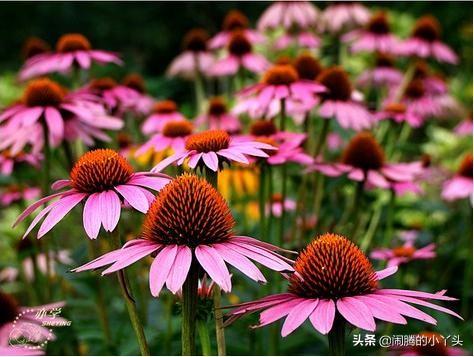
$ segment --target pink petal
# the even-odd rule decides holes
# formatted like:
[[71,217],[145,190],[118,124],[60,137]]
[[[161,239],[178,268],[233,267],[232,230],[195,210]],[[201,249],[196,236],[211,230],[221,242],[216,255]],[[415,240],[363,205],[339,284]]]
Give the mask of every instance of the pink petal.
[[397,266],[393,266],[376,272],[376,276],[378,280],[381,280],[396,273],[398,269],[398,267]]
[[374,317],[385,321],[400,324],[405,324],[407,323],[406,319],[402,316],[398,312],[393,310],[392,306],[388,304],[373,297],[367,296],[358,296],[357,299],[361,300],[369,309]]
[[123,251],[122,249],[118,249],[107,253],[81,266],[72,270],[72,272],[81,272],[83,271],[96,269],[113,263],[117,261]]
[[141,212],[144,213],[148,212],[149,205],[148,201],[146,197],[143,193],[140,188],[130,185],[120,185],[115,187],[115,188],[125,199],[132,207]]
[[320,299],[318,304],[313,312],[309,317],[312,324],[316,330],[323,334],[327,334],[332,328],[335,316],[336,308],[334,302],[331,300],[326,300]]
[[309,299],[302,301],[291,310],[286,319],[283,325],[281,332],[282,337],[286,337],[302,324],[307,318],[311,315],[318,304],[319,300]]
[[56,190],[57,190],[61,189],[70,185],[70,180],[62,179],[64,180],[58,180],[54,182],[51,186],[51,189]]
[[300,298],[299,298],[295,298],[288,301],[281,303],[266,310],[260,314],[259,324],[258,327],[261,327],[272,323],[289,314],[291,310],[301,302],[305,300]]
[[102,275],[110,274],[131,265],[137,261],[159,249],[162,246],[148,241],[146,245],[135,245],[125,249],[122,249],[120,255],[115,263],[111,266],[102,272]]
[[176,257],[177,251],[177,245],[170,245],[163,248],[154,259],[150,269],[149,276],[149,284],[151,293],[154,297],[158,296],[165,283],[167,279]]
[[224,261],[217,251],[213,248],[209,246],[201,245],[195,249],[196,258],[199,262],[203,268],[208,274],[211,278],[214,281],[226,292],[231,292],[231,285],[230,274],[226,266]]
[[216,154],[217,153],[210,151],[212,152],[204,153],[202,156],[204,163],[212,170],[216,172],[217,170],[218,172],[218,158]]
[[134,175],[128,182],[127,184],[132,185],[136,185],[145,187],[158,191],[162,189],[166,184],[170,182],[170,178],[158,177],[152,177],[140,176]]
[[375,331],[376,325],[372,314],[368,308],[364,303],[353,297],[345,297],[337,300],[337,309],[345,319],[353,325],[360,328],[370,331]]
[[192,258],[192,254],[191,249],[186,246],[178,246],[176,256],[172,268],[171,268],[166,281],[167,288],[174,294],[180,290],[186,279],[191,266]]
[[113,231],[117,225],[119,221],[121,209],[121,203],[120,199],[116,193],[112,190],[108,190],[103,192],[99,194],[99,215],[105,230],[109,232]]
[[96,239],[99,233],[101,224],[101,213],[99,197],[99,193],[94,193],[89,196],[86,201],[84,206],[83,215],[83,222],[84,228],[88,236],[92,239]]
[[382,289],[377,292],[383,294],[397,295],[398,296],[408,296],[426,299],[444,300],[449,301],[456,300],[458,299],[442,295],[429,293],[418,291],[407,290],[399,289]]
[[50,136],[51,136],[53,145],[56,145],[60,143],[64,136],[64,123],[63,119],[61,115],[57,109],[52,107],[47,107],[45,110],[45,117]]

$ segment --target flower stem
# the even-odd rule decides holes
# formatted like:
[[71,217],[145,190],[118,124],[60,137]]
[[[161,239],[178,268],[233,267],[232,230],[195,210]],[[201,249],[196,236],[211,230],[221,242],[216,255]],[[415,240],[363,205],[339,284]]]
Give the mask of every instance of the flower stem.
[[385,232],[384,239],[384,244],[387,245],[389,244],[393,236],[394,211],[395,205],[395,201],[396,195],[394,190],[392,189],[390,195],[391,193],[390,199],[387,210],[387,215]]
[[196,106],[196,115],[199,115],[202,111],[202,106],[204,99],[204,89],[203,78],[202,74],[199,70],[199,60],[196,55],[195,60],[195,65],[196,71],[194,81],[195,96]]
[[204,356],[208,356],[212,355],[211,346],[208,327],[206,321],[201,320],[197,320],[197,328],[201,345],[202,351],[202,355]]
[[[122,296],[125,301],[129,316],[131,324],[136,336],[137,341],[139,346],[140,352],[142,356],[149,356],[150,354],[149,348],[146,339],[143,326],[140,320],[131,289],[129,282],[124,270],[122,269],[117,272],[117,275]],[[121,246],[121,242],[120,237],[119,228],[117,227],[113,234],[116,236],[116,244],[119,248]]]
[[259,184],[259,189],[258,193],[259,201],[259,208],[260,234],[260,238],[262,241],[266,241],[266,219],[265,215],[266,197],[267,199],[266,192],[266,169],[267,167],[265,163],[262,163],[260,167]]
[[341,356],[345,355],[345,324],[344,320],[340,317],[336,316],[335,321],[334,319],[334,324],[331,330],[328,334],[328,339],[329,345],[330,355],[334,355]]
[[183,295],[182,316],[182,356],[196,355],[195,335],[196,327],[196,315],[198,295],[198,268],[193,259],[190,269],[182,290]]

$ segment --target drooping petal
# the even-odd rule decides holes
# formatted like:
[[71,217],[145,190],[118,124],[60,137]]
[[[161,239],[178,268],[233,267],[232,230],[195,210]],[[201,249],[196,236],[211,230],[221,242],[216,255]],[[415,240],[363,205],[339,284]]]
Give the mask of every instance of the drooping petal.
[[158,254],[153,261],[150,269],[149,276],[149,285],[151,293],[154,297],[158,296],[165,283],[167,279],[176,257],[177,251],[177,245],[170,245],[164,247]]
[[373,316],[371,312],[365,304],[357,299],[352,297],[345,297],[337,300],[336,305],[339,312],[345,319],[353,325],[360,328],[370,331],[375,331],[376,325]]
[[133,246],[126,249],[122,249],[122,253],[114,264],[102,272],[102,275],[110,274],[131,265],[137,261],[159,249],[162,246],[148,241],[146,245]]
[[191,266],[192,258],[192,253],[190,248],[186,246],[178,246],[176,256],[172,267],[170,271],[166,280],[166,284],[168,289],[174,294],[180,290],[186,279]]
[[223,291],[227,292],[231,292],[231,285],[230,274],[226,266],[224,261],[217,251],[213,248],[209,246],[201,245],[196,248],[195,251],[196,257],[199,262],[203,268],[208,274],[213,281],[221,287]]
[[406,324],[407,322],[405,318],[400,314],[396,311],[394,311],[392,307],[384,302],[376,299],[376,298],[369,296],[357,296],[357,299],[361,300],[369,309],[374,317],[382,320],[394,323],[401,324]]
[[132,207],[141,212],[144,213],[148,212],[149,205],[148,201],[146,197],[143,193],[140,188],[130,185],[120,185],[115,187],[115,188],[125,199]]
[[335,316],[336,308],[334,303],[332,300],[328,300],[320,299],[317,306],[313,312],[310,316],[310,320],[312,324],[316,330],[323,334],[327,334],[332,328]]
[[217,250],[223,259],[231,265],[240,270],[240,271],[254,280],[261,283],[265,283],[266,279],[265,278],[260,271],[249,259],[242,255],[234,251],[227,248],[223,245],[219,244],[215,244],[213,247]]
[[311,315],[318,304],[319,300],[317,299],[306,299],[302,301],[291,310],[284,322],[281,332],[282,337],[285,337],[291,333],[297,328]]
[[396,273],[398,269],[398,266],[393,266],[376,272],[376,276],[378,280],[381,280]]
[[83,215],[83,222],[84,228],[88,236],[92,239],[96,239],[99,233],[101,224],[101,213],[99,197],[99,193],[94,193],[89,196],[86,201],[84,206]]
[[116,193],[110,189],[99,194],[99,202],[100,216],[104,229],[109,232],[113,231],[119,222],[121,209],[121,204],[120,199]]

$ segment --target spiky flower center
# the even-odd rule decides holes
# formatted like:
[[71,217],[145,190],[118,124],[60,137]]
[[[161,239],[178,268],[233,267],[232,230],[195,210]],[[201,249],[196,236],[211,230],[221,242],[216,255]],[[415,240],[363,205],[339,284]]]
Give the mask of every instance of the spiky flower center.
[[25,42],[22,50],[23,58],[28,59],[39,54],[42,54],[50,51],[51,49],[48,43],[41,39],[37,37],[29,37]]
[[402,114],[406,112],[406,105],[402,103],[392,102],[393,103],[389,103],[384,107],[384,111],[394,114]]
[[370,170],[376,170],[381,168],[384,163],[384,153],[382,148],[370,132],[361,132],[353,137],[343,152],[342,161],[345,164],[361,169],[365,171]]
[[155,103],[153,107],[153,112],[160,114],[168,114],[173,113],[177,111],[177,105],[174,101],[170,100],[163,100]]
[[424,16],[417,20],[412,35],[414,37],[422,39],[429,42],[433,42],[439,39],[441,32],[441,28],[440,24],[438,20],[432,16],[428,15],[429,16]]
[[240,31],[235,31],[232,35],[229,42],[228,47],[229,52],[234,55],[240,57],[251,52],[252,50],[252,46],[250,42],[244,32]]
[[227,113],[227,107],[224,101],[221,97],[215,97],[210,99],[209,103],[208,114],[212,116],[220,116],[226,113]]
[[300,254],[296,260],[294,267],[297,274],[293,274],[290,279],[289,292],[305,298],[314,298],[337,299],[345,297],[368,294],[374,292],[378,286],[376,275],[370,262],[357,246],[343,236],[327,233],[313,240]]
[[394,61],[393,57],[388,54],[378,52],[376,56],[376,67],[381,67],[390,68],[394,67]]
[[8,294],[4,293],[0,291],[0,327],[10,322],[13,322],[19,313],[19,306],[17,302],[14,297]]
[[416,250],[414,247],[408,246],[399,246],[401,247],[396,247],[392,249],[393,254],[397,257],[401,257],[410,258],[412,257]]
[[185,36],[183,41],[184,49],[193,52],[202,52],[206,51],[207,47],[207,41],[209,37],[208,33],[203,29],[193,29],[188,32]]
[[146,215],[143,226],[142,237],[161,244],[169,245],[173,244],[186,245],[193,248],[199,245],[219,243],[227,241],[231,236],[235,222],[224,198],[208,183],[203,179],[193,175],[184,174],[167,184],[158,194]]
[[327,92],[323,93],[322,97],[325,99],[334,100],[347,101],[351,98],[352,92],[352,85],[346,72],[341,67],[335,66],[322,71],[317,77],[317,81],[322,84],[327,88]]
[[185,145],[187,150],[195,150],[200,153],[215,152],[224,149],[228,148],[230,143],[230,137],[228,133],[222,130],[209,130],[203,132],[191,135],[186,139],[186,143]]
[[473,179],[473,159],[472,154],[467,154],[464,158],[459,167],[458,172],[459,175],[465,177]]
[[193,130],[193,124],[185,120],[174,120],[166,123],[163,128],[162,132],[164,136],[172,138],[183,137],[185,137],[191,134]]
[[127,87],[135,90],[140,93],[145,93],[146,91],[146,87],[145,82],[142,76],[136,73],[132,73],[128,75],[123,79],[122,84]]
[[65,53],[79,51],[86,51],[91,49],[91,45],[89,41],[86,37],[81,34],[75,33],[67,34],[61,36],[57,42],[56,47],[57,52],[61,53]]
[[45,78],[33,80],[29,83],[25,90],[23,98],[24,103],[29,107],[42,106],[42,107],[51,106],[56,107],[63,102],[65,91],[59,84],[49,79]]
[[223,30],[226,31],[242,30],[248,28],[249,24],[249,20],[248,19],[243,13],[238,10],[232,10],[230,11],[229,11],[224,19],[223,24]]
[[425,89],[423,81],[420,79],[414,79],[409,83],[404,92],[404,97],[410,99],[414,100],[419,99],[423,97],[425,93]]
[[368,31],[372,33],[380,35],[389,33],[390,32],[390,28],[386,13],[382,12],[379,12],[372,16],[367,26]]
[[294,68],[295,66],[297,72],[300,79],[311,80],[315,80],[317,76],[321,73],[322,67],[320,63],[317,59],[312,56],[308,54],[304,54],[297,57],[294,63]]
[[89,193],[102,192],[113,188],[118,185],[125,184],[129,179],[133,173],[133,169],[126,159],[113,150],[107,149],[97,149],[86,153],[78,160],[71,171],[70,176],[72,187],[81,192]]
[[250,133],[252,136],[261,137],[268,137],[273,135],[277,133],[277,131],[278,131],[276,126],[272,121],[268,120],[256,120],[250,127]]
[[271,202],[274,203],[281,203],[283,202],[283,198],[282,194],[278,193],[274,193],[271,197]]
[[415,65],[415,68],[413,76],[414,79],[423,79],[427,77],[429,73],[429,70],[428,65],[425,61],[421,60],[418,60]]
[[263,82],[269,85],[290,85],[298,80],[298,74],[296,70],[293,66],[286,64],[277,64],[272,67],[265,73],[263,78]]
[[291,65],[293,61],[291,57],[287,55],[280,55],[275,61],[274,63],[277,65]]
[[420,341],[424,341],[418,344],[415,349],[418,355],[423,356],[445,356],[450,355],[447,348],[446,343],[446,338],[439,334],[434,332],[422,332],[418,334]]
[[92,91],[102,92],[114,88],[117,84],[117,82],[112,78],[108,77],[105,77],[101,78],[93,79],[90,84],[89,87]]
[[133,140],[131,136],[128,134],[124,132],[121,132],[117,134],[117,141],[119,148],[124,149],[124,148],[128,148],[133,144]]

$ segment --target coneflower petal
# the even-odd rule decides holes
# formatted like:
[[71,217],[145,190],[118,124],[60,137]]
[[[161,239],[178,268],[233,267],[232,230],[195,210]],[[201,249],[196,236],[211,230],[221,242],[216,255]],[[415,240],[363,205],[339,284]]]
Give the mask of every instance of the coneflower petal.
[[142,191],[137,187],[130,185],[119,185],[115,187],[115,188],[125,199],[132,207],[143,213],[147,213],[149,206],[148,201],[146,197]]
[[170,271],[166,280],[166,285],[169,290],[174,294],[180,290],[186,279],[191,266],[192,258],[192,254],[191,249],[186,246],[181,245],[177,247],[177,253],[172,267]]
[[214,244],[213,246],[218,252],[224,260],[233,266],[252,279],[258,282],[263,283],[267,282],[265,278],[257,267],[248,259],[244,256],[234,251],[227,249],[224,245],[218,244]]
[[164,247],[157,255],[154,259],[151,266],[149,274],[149,283],[151,294],[155,297],[159,295],[167,279],[176,257],[177,251],[177,245],[170,245]]
[[121,204],[119,196],[112,190],[108,190],[99,194],[99,208],[101,220],[105,230],[109,232],[113,231],[117,225],[120,218]]
[[83,222],[84,228],[88,236],[92,239],[96,239],[99,233],[101,225],[101,213],[99,197],[99,193],[94,193],[89,196],[86,201],[84,206],[83,215]]
[[199,262],[205,271],[209,274],[210,278],[214,281],[226,292],[231,292],[231,285],[230,274],[226,266],[224,261],[219,254],[215,249],[209,246],[199,245],[195,250],[196,257]]
[[367,306],[363,302],[359,301],[356,297],[345,297],[337,300],[336,305],[339,312],[345,319],[355,326],[369,331],[375,331],[376,327],[375,321],[371,312]]
[[286,337],[302,324],[312,313],[319,303],[318,299],[312,299],[308,300],[305,300],[301,302],[292,309],[286,318],[284,323],[282,327],[281,333],[282,337]]
[[325,299],[320,299],[319,302],[314,311],[310,316],[310,320],[312,324],[316,330],[323,334],[327,334],[332,328],[335,316],[336,311],[336,307],[333,301]]

